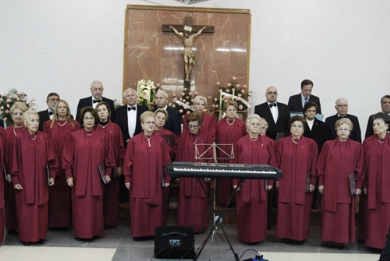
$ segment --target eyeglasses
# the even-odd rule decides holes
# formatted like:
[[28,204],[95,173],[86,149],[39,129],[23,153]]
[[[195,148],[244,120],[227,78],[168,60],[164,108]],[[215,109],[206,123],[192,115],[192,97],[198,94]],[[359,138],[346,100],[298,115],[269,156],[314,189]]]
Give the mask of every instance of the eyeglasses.
[[335,105],[338,107],[348,107],[348,105],[344,105],[346,104],[342,105]]
[[197,125],[188,125],[189,129],[196,129],[200,126]]
[[59,98],[49,98],[48,100],[52,102],[55,101],[59,101]]
[[340,131],[350,131],[350,129],[346,128],[340,128],[336,130]]
[[103,91],[103,88],[92,88],[93,91]]
[[279,93],[275,92],[267,92],[268,95],[273,95],[271,94],[276,95]]
[[291,127],[296,128],[303,128],[303,126],[301,125],[294,125],[296,124],[292,125]]
[[144,122],[144,124],[155,124],[155,122],[153,121],[148,121]]
[[95,120],[95,118],[93,117],[85,117],[84,119],[85,121],[90,120]]
[[201,103],[197,103],[195,105],[200,106],[204,106],[206,105]]

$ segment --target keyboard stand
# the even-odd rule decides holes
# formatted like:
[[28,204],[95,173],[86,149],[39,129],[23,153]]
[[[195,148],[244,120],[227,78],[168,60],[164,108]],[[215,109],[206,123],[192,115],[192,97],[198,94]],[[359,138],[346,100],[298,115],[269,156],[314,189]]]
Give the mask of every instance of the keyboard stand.
[[[234,250],[232,245],[227,235],[221,220],[232,200],[236,194],[237,190],[244,179],[242,178],[241,177],[237,186],[233,191],[231,196],[228,201],[224,207],[220,212],[216,221],[215,222],[208,235],[204,242],[200,245],[200,249],[198,253],[195,257],[194,260],[196,261],[199,257],[207,243],[210,238],[213,234],[217,227],[218,226],[220,227],[222,231],[224,236],[227,241],[234,256],[236,261],[240,261],[238,255]],[[200,183],[202,189],[207,196],[206,190],[201,182]],[[213,209],[214,214],[215,216],[215,209]],[[199,178],[196,179],[199,181]]]

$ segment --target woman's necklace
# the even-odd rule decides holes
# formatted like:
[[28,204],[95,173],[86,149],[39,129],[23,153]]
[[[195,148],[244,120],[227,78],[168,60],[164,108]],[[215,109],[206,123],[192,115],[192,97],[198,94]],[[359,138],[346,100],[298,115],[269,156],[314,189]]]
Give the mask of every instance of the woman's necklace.
[[256,138],[252,138],[250,135],[250,140],[253,141],[257,141],[258,139],[258,135]]
[[106,128],[108,125],[109,124],[103,125],[102,126],[99,122],[99,126],[102,128]]
[[16,137],[17,135],[17,134],[15,130],[14,126],[12,126],[13,128],[13,132]]
[[292,137],[292,141],[294,144],[298,144],[298,142],[296,142]]
[[232,123],[231,124],[227,118],[226,120],[229,125],[233,125],[235,122],[235,118],[234,118]]
[[198,139],[199,135],[197,135],[196,140],[192,143],[195,144],[196,144],[196,143]]
[[62,127],[66,125],[67,123],[66,119],[65,122],[62,124],[61,125],[59,121],[57,121],[58,125]]
[[88,136],[92,136],[93,132],[92,134],[92,130],[89,134],[87,131],[88,130],[83,129],[85,130],[85,134]]
[[145,138],[146,138],[148,143],[148,147],[151,147],[150,141],[152,137],[151,135],[149,139],[144,133]]
[[377,137],[378,142],[382,144],[385,142],[383,141],[382,141],[378,138]]
[[33,141],[36,139],[37,135],[35,134],[34,138],[31,138],[32,142]]

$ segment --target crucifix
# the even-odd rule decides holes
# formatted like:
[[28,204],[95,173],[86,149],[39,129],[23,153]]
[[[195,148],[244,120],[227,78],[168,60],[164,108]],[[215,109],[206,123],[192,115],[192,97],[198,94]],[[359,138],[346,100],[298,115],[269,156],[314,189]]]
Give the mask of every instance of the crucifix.
[[214,33],[214,26],[192,25],[192,17],[185,17],[185,25],[176,25],[162,24],[162,32],[173,32],[180,37],[183,38],[184,47],[184,51],[183,55],[185,67],[185,87],[190,87],[190,76],[192,68],[195,64],[195,57],[193,53],[192,46],[193,46],[194,38],[203,33]]

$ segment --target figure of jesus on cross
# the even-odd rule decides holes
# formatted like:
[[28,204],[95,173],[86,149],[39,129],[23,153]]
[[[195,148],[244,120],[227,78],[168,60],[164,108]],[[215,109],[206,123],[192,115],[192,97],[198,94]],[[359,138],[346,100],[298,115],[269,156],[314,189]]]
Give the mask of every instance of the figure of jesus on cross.
[[186,25],[185,27],[184,25],[184,33],[180,32],[177,30],[172,26],[170,26],[170,29],[172,29],[176,35],[177,35],[183,38],[184,46],[184,50],[183,54],[185,66],[185,70],[186,76],[185,81],[188,82],[190,81],[190,75],[192,68],[195,64],[195,57],[193,53],[192,46],[193,46],[194,38],[202,33],[205,28],[206,30],[206,26],[202,27],[197,33],[191,35],[192,27]]

